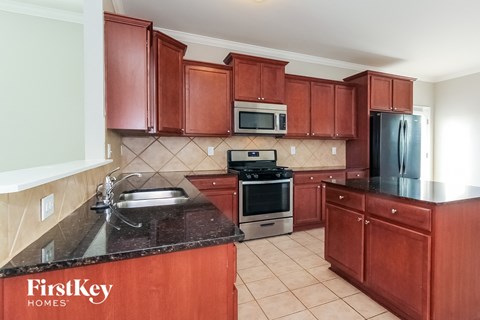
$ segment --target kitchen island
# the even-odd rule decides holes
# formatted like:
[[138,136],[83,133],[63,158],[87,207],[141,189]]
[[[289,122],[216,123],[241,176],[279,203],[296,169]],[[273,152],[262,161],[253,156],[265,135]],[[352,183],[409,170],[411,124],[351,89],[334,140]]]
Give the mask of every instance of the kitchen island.
[[480,318],[480,276],[480,256],[477,251],[480,240],[480,188],[401,178],[382,178],[326,181],[326,214],[325,257],[331,264],[331,269],[336,272],[403,319],[422,319],[449,320],[454,319],[471,320]]
[[131,227],[112,216],[112,222],[120,231],[105,221],[105,216],[89,209],[96,199],[92,198],[0,269],[0,319],[158,319],[234,319],[236,312],[236,290],[234,285],[236,273],[236,250],[233,242],[243,240],[243,233],[209,201],[200,194],[184,204],[149,208],[122,209],[122,213],[133,221],[143,223],[141,228]]

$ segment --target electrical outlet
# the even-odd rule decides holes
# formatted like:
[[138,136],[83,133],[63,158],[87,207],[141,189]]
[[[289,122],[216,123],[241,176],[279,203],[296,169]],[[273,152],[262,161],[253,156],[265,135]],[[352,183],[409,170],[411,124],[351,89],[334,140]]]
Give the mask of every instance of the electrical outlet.
[[290,149],[290,151],[291,155],[295,155],[296,153],[296,147],[295,146],[291,146]]
[[42,259],[42,263],[46,263],[50,262],[54,260],[54,240],[53,240],[50,242],[45,246],[41,249]]
[[332,155],[336,155],[337,154],[337,150],[336,147],[332,147]]
[[41,199],[41,221],[43,221],[47,218],[54,213],[54,194],[51,194]]
[[207,152],[208,156],[213,156],[214,154],[214,147],[211,147],[211,146],[207,148]]
[[107,144],[107,159],[111,159],[112,155],[112,151],[111,144]]

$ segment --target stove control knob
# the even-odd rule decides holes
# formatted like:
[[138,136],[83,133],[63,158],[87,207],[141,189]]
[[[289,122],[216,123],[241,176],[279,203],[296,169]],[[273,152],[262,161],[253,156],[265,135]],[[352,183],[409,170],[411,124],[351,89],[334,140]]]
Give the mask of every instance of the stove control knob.
[[281,173],[277,173],[274,175],[278,178],[281,178],[282,174]]
[[247,179],[251,179],[253,177],[249,174],[247,174],[246,177]]
[[258,174],[253,174],[253,177],[256,179],[258,179],[259,175],[258,177]]

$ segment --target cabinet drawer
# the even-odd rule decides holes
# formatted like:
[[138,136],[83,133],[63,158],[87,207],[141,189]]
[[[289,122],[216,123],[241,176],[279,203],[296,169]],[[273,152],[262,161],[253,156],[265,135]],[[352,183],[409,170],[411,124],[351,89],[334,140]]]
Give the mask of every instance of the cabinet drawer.
[[367,211],[372,214],[385,218],[392,221],[401,223],[405,225],[424,230],[431,231],[431,209],[387,199],[377,196],[369,196],[367,198]]
[[323,180],[340,179],[345,179],[345,172],[341,171],[342,172],[325,172],[317,171],[319,172],[307,173],[295,173],[294,176],[294,184],[302,184],[315,183],[319,183]]
[[329,185],[327,185],[326,192],[326,201],[332,203],[338,204],[346,207],[361,211],[365,211],[365,194],[351,191],[344,189],[332,187]]
[[363,178],[367,178],[368,176],[368,171],[366,170],[350,170],[352,171],[348,171],[346,174],[347,179]]
[[209,177],[189,177],[190,182],[196,187],[200,190],[223,189],[237,189],[237,176],[219,177],[211,176]]

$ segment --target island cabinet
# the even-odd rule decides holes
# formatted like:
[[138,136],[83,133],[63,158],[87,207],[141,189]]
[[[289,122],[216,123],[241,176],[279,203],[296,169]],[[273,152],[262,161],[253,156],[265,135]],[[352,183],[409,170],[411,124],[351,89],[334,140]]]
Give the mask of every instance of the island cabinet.
[[[480,227],[480,198],[435,202],[445,196],[443,186],[436,184],[426,193],[436,192],[435,201],[426,202],[392,195],[393,191],[389,189],[388,194],[378,193],[384,186],[378,184],[370,192],[326,182],[326,212],[325,257],[331,264],[331,269],[348,280],[403,319],[441,320],[458,319],[472,320],[480,318],[478,303],[480,296],[480,281],[478,274],[480,263],[477,246],[480,239],[478,231]],[[351,184],[360,184],[351,180]]]
[[231,175],[227,176],[215,175],[200,175],[196,176],[188,176],[188,180],[208,198],[219,210],[236,224],[238,225],[238,180],[236,176]]
[[152,30],[152,22],[114,14],[105,13],[105,80],[106,102],[106,124],[108,129],[131,130],[144,131],[150,133],[182,134],[183,130],[183,71],[182,62],[187,46],[180,42],[160,32]]
[[230,53],[224,60],[224,63],[233,67],[234,78],[233,82],[234,86],[234,99],[244,101],[284,104],[285,68],[288,62],[257,57],[234,53]]
[[232,107],[231,88],[231,68],[226,66],[200,62],[184,61],[185,83],[185,135],[200,136],[227,136],[231,135],[231,111]]
[[[96,319],[113,319],[117,320],[138,319],[224,319],[233,320],[237,318],[236,291],[234,284],[236,273],[236,249],[233,243],[149,256],[38,273],[0,279],[0,294],[2,298],[0,306],[0,319],[67,319],[71,320]],[[68,285],[69,280],[72,285],[77,281],[85,286],[77,291],[73,288],[70,295],[60,290],[62,285]],[[29,279],[35,284],[29,292],[28,284]],[[104,285],[109,295],[104,294],[99,285]],[[54,285],[54,289],[48,289],[47,285]],[[2,291],[9,294],[2,297]],[[42,283],[46,289],[42,292]]]
[[294,205],[293,209],[294,229],[296,231],[314,228],[324,226],[324,214],[322,197],[324,186],[322,180],[335,179],[345,179],[345,174],[343,170],[337,170],[335,171],[318,171],[294,172],[293,182],[294,184]]
[[355,138],[356,134],[355,107],[355,88],[350,85],[345,85],[332,81],[291,75],[287,75],[285,87],[286,95],[286,103],[288,107],[287,137],[334,138],[346,139]]

